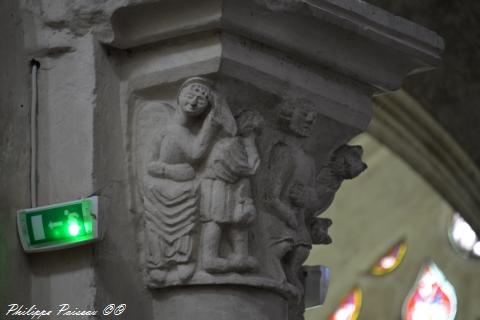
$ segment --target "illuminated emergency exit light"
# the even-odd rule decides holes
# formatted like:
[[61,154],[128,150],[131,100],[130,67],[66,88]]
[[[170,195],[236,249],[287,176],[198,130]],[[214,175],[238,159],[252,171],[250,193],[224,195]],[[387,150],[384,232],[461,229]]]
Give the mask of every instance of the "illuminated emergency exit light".
[[99,240],[99,234],[98,196],[88,198],[75,201],[28,209],[22,209],[17,212],[17,223],[20,239],[25,252],[37,252],[57,250],[81,245]]

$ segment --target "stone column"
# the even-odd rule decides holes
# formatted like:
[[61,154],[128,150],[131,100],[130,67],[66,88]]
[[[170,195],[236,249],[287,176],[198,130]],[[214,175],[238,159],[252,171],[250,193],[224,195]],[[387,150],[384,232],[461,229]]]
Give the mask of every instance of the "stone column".
[[[59,178],[44,188],[42,195],[57,200],[74,192],[99,194],[105,218],[105,239],[95,246],[90,267],[86,267],[85,259],[77,262],[94,291],[94,304],[98,309],[109,303],[126,303],[128,319],[257,319],[302,319],[304,284],[302,266],[313,244],[328,244],[331,240],[326,232],[332,221],[318,217],[329,205],[343,180],[354,178],[365,169],[359,146],[349,146],[345,143],[366,128],[371,118],[371,96],[376,92],[398,88],[406,75],[426,70],[437,63],[443,45],[441,39],[432,32],[360,1],[320,0],[220,0],[124,1],[74,1],[69,5],[46,6],[48,1],[40,1],[32,12],[37,38],[49,42],[42,47],[33,45],[32,55],[49,67],[42,75],[51,86],[43,89],[43,104],[52,113],[45,113],[42,124],[47,126],[60,115],[75,107],[75,118],[66,118],[86,142],[67,146],[84,152],[84,160],[72,159],[89,179],[75,188]],[[60,169],[68,166],[67,159],[58,158]],[[60,75],[56,66],[74,73]],[[64,105],[48,105],[53,101],[63,101]],[[59,146],[47,144],[51,150],[59,151]],[[65,100],[68,94],[81,99]],[[61,78],[72,79],[62,85]],[[81,117],[82,102],[86,118]],[[51,139],[68,139],[62,135]]]

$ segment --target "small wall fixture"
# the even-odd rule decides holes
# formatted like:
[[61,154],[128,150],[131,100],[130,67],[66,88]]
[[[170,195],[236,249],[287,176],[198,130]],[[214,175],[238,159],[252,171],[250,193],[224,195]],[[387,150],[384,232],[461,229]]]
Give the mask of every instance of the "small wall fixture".
[[94,196],[89,198],[46,206],[29,209],[22,209],[17,212],[17,222],[18,230],[22,246],[25,252],[38,252],[58,250],[81,245],[96,241],[100,239],[99,224],[98,196]]

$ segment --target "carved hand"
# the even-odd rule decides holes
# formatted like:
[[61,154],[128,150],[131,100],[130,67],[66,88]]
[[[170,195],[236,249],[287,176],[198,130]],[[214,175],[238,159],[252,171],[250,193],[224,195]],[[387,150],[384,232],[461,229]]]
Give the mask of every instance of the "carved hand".
[[248,156],[246,151],[239,141],[236,141],[235,143],[231,145],[230,152],[231,158],[234,166],[235,166],[242,169],[246,168],[248,169],[247,165],[248,163]]
[[278,198],[268,199],[266,203],[270,208],[271,211],[282,221],[288,225],[291,229],[296,229],[298,224],[297,221],[297,211],[288,204]]
[[305,208],[307,203],[307,197],[308,199],[307,192],[305,187],[302,183],[298,182],[296,182],[290,187],[289,192],[289,197],[293,204],[298,207],[303,208]]
[[252,169],[249,165],[248,160],[248,154],[243,146],[239,140],[235,140],[235,142],[228,145],[225,150],[224,157],[221,161],[225,170],[228,171],[231,176],[237,179],[241,176],[248,175]]
[[236,135],[237,131],[237,127],[234,119],[232,115],[227,102],[225,98],[220,95],[215,94],[213,99],[214,101],[210,112],[208,116],[210,118],[209,120],[214,128],[217,129],[223,128],[223,131],[229,135],[232,136]]
[[212,108],[209,113],[206,120],[212,127],[216,129],[220,129],[223,125],[221,121],[221,120],[218,109],[216,108]]
[[251,110],[247,109],[242,112],[238,117],[237,122],[239,134],[240,136],[247,137],[251,136],[255,137],[260,134],[264,126],[264,120],[258,111]]
[[293,229],[296,229],[298,225],[296,214],[297,213],[293,211],[292,214],[291,214],[286,217],[287,219],[286,221],[287,225]]
[[235,209],[235,223],[245,225],[249,225],[255,220],[256,216],[256,210],[254,205],[253,204],[253,200],[249,198],[245,198],[239,203],[237,205]]
[[174,170],[175,172],[171,174],[174,180],[179,181],[184,181],[191,180],[195,178],[195,172],[194,168],[189,164],[187,163],[184,163],[180,164],[176,164]]

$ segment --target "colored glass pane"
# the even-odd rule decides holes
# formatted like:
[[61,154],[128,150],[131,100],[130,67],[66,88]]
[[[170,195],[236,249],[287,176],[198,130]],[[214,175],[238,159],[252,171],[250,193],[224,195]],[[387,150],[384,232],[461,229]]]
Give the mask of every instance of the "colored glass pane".
[[467,256],[480,257],[480,238],[476,234],[469,224],[457,213],[455,213],[452,218],[451,226],[449,232],[449,237],[450,241],[455,249],[460,252]]
[[444,275],[434,263],[429,263],[422,268],[415,284],[404,303],[403,310],[403,320],[454,320],[457,306],[457,300],[454,288]]
[[357,320],[361,307],[362,301],[362,291],[358,288],[354,288],[343,298],[335,312],[327,319],[332,320]]
[[375,264],[371,270],[371,273],[378,276],[386,274],[391,272],[397,268],[402,261],[405,255],[407,250],[407,246],[405,242],[400,242],[389,249],[386,254],[379,259]]

